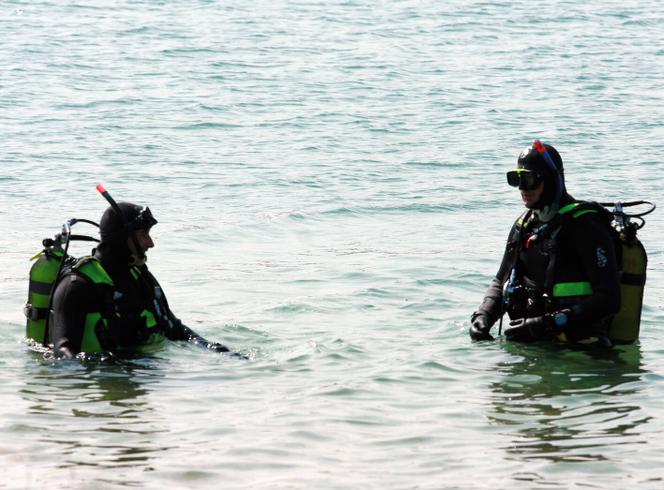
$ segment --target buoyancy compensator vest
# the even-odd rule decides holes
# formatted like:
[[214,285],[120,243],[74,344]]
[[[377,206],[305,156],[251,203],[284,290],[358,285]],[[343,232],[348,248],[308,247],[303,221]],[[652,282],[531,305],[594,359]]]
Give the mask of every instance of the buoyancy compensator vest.
[[[159,328],[159,323],[154,311],[157,299],[153,299],[153,304],[144,305],[143,309],[133,311],[137,316],[138,323],[132,322],[130,312],[122,310],[119,303],[116,299],[116,295],[121,295],[115,288],[115,283],[95,256],[87,256],[79,259],[71,267],[67,268],[65,274],[72,274],[84,277],[96,291],[100,302],[100,310],[88,312],[84,320],[84,329],[81,341],[81,352],[93,353],[120,348],[157,344],[164,339],[163,331]],[[129,269],[132,279],[138,283],[142,283],[143,279],[139,268],[134,266]],[[133,327],[128,330],[121,327],[128,321]]]
[[[646,277],[647,255],[645,249],[635,234],[645,225],[644,216],[655,210],[655,204],[647,201],[604,203],[577,201],[562,208],[547,234],[553,242],[561,228],[570,220],[578,218],[589,213],[599,213],[613,238],[620,280],[621,304],[619,311],[612,317],[609,326],[609,338],[614,343],[631,343],[638,339],[643,296]],[[545,290],[538,294],[546,293],[546,301],[554,303],[561,298],[578,297],[592,294],[592,287],[588,282],[556,283],[554,273],[556,258],[556,247],[553,245],[545,280]],[[523,285],[518,285],[516,275],[516,259],[518,255],[518,247],[522,246],[522,230],[527,224],[528,212],[516,222],[514,236],[510,239],[516,248],[515,263],[503,287],[504,308],[508,310],[519,302],[518,298],[526,296]],[[624,208],[643,205],[650,206],[645,211],[636,213],[626,213]]]

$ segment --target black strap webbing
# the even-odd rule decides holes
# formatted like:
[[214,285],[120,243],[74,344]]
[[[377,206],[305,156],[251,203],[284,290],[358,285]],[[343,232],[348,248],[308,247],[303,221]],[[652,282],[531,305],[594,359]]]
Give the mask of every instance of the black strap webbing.
[[633,286],[644,286],[646,282],[646,274],[621,273],[620,283],[623,284]]
[[563,226],[559,225],[550,235],[548,239],[549,240],[550,248],[548,251],[549,255],[549,260],[545,272],[544,285],[544,289],[546,293],[552,296],[555,279],[555,271],[558,253],[557,237]]
[[27,319],[34,321],[39,321],[47,318],[48,314],[48,308],[42,308],[34,307],[29,304],[24,307],[24,314]]
[[51,291],[52,283],[47,283],[34,280],[29,280],[29,291],[46,296],[49,296]]

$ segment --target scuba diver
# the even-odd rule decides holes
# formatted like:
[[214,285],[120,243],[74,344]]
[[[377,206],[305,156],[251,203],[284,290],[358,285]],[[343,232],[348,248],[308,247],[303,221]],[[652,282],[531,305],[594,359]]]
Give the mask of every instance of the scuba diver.
[[[71,358],[80,353],[116,352],[148,345],[167,339],[187,341],[215,352],[229,352],[228,348],[222,344],[208,341],[182,323],[171,311],[160,286],[146,266],[146,252],[155,245],[149,232],[157,222],[148,208],[125,202],[116,203],[101,185],[97,188],[111,205],[103,214],[99,226],[101,240],[90,256],[76,260],[72,258],[62,267],[68,257],[65,249],[63,257],[53,281],[49,306],[45,314],[50,315],[40,333],[42,339],[32,334],[33,339],[52,343],[54,356]],[[40,311],[29,311],[28,305],[25,312],[28,317],[28,337],[30,337],[30,313],[38,319]],[[43,258],[49,258],[48,247],[43,254]],[[51,249],[51,257],[58,254]]]
[[[493,340],[490,330],[493,324],[507,313],[511,321],[504,333],[508,340],[526,342],[540,340],[555,340],[577,345],[610,346],[609,329],[613,317],[619,311],[621,302],[621,287],[619,273],[620,251],[611,227],[611,214],[599,204],[575,200],[565,189],[563,162],[557,150],[551,146],[537,141],[518,156],[517,169],[507,172],[508,185],[519,188],[526,210],[511,228],[502,262],[496,276],[492,281],[481,305],[471,316],[470,336],[474,341]],[[643,279],[645,283],[645,264]]]

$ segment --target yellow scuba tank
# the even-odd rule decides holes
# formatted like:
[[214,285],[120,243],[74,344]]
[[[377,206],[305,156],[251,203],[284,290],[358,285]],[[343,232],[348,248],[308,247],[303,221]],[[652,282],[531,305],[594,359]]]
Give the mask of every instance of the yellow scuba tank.
[[622,270],[620,279],[621,301],[621,308],[612,320],[609,330],[609,337],[615,343],[630,343],[639,338],[641,311],[646,277],[647,255],[642,243],[637,239],[628,241],[621,236],[622,258]]
[[[641,217],[655,210],[655,204],[645,201],[638,201],[629,203],[614,203],[614,227],[620,236],[621,260],[620,287],[621,293],[621,305],[619,310],[612,320],[609,329],[609,337],[613,343],[620,344],[631,343],[638,339],[640,330],[640,322],[646,277],[647,255],[644,247],[637,237],[636,232],[645,225],[645,220]],[[627,214],[623,211],[624,207],[641,205],[646,203],[652,207],[645,212],[636,214]]]
[[68,248],[71,240],[91,241],[98,242],[96,238],[80,235],[71,235],[71,226],[78,222],[88,223],[98,227],[97,223],[83,219],[71,219],[64,224],[61,233],[56,235],[54,239],[47,238],[42,241],[44,249],[30,259],[34,261],[29,274],[29,282],[28,299],[23,311],[27,319],[26,328],[26,338],[46,345],[48,341],[48,324],[54,291],[61,273],[66,265],[75,262],[75,258],[68,255]]

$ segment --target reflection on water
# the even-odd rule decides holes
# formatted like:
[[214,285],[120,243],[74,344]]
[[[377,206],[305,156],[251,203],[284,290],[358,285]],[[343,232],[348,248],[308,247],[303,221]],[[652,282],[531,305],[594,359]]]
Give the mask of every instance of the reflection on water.
[[650,420],[643,412],[638,402],[640,392],[646,387],[642,376],[648,372],[641,368],[641,353],[638,345],[620,347],[600,352],[571,350],[556,346],[519,345],[505,343],[507,351],[514,355],[513,360],[501,363],[496,367],[501,379],[491,384],[491,401],[493,407],[489,416],[491,421],[508,427],[511,442],[505,451],[520,460],[538,458],[553,461],[600,461],[610,459],[611,452],[621,445],[632,445],[645,443],[638,428]]
[[128,485],[138,484],[140,480],[132,478],[138,473],[151,470],[150,463],[155,454],[169,449],[160,445],[155,434],[167,431],[160,422],[158,413],[148,403],[150,390],[163,376],[165,359],[144,358],[100,363],[76,360],[31,362],[26,363],[25,385],[18,392],[28,404],[28,414],[32,432],[38,434],[34,443],[41,454],[48,454],[50,463],[59,469],[65,469],[70,480],[76,480],[77,469],[100,467],[115,469],[112,473],[104,472],[101,482]]

